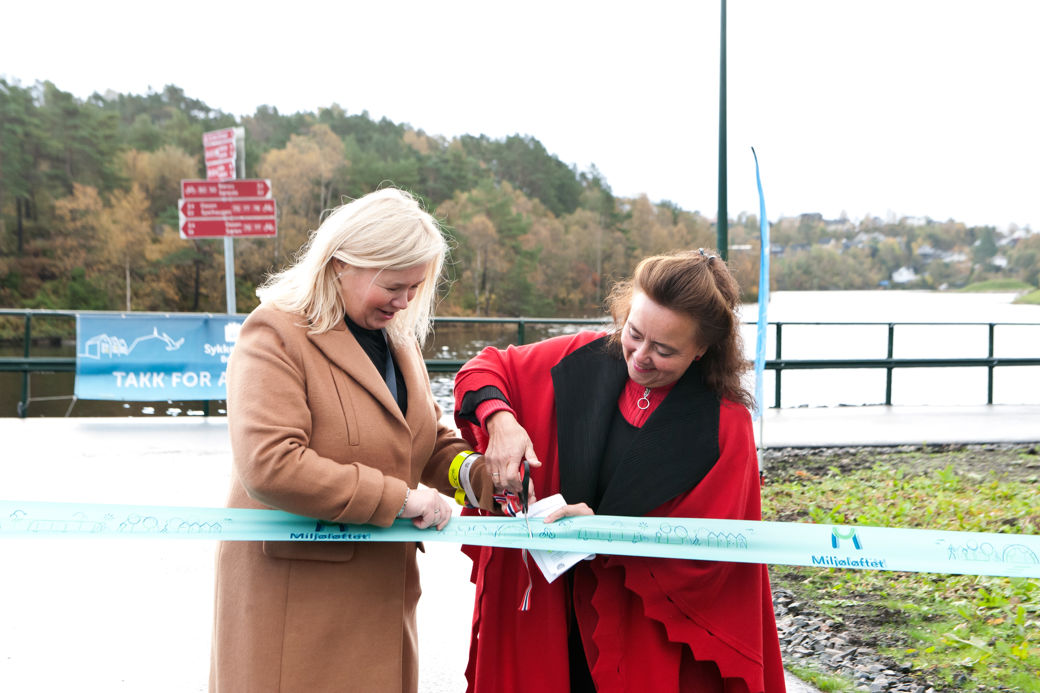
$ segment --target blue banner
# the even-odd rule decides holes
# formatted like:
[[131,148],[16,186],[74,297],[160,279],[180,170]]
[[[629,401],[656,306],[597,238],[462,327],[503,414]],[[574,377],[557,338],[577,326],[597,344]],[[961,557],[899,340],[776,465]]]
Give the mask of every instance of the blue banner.
[[760,177],[758,159],[753,147],[752,151],[755,161],[756,180],[759,198],[759,213],[761,246],[760,251],[760,264],[756,354],[754,367],[755,379],[755,409],[753,413],[753,419],[757,420],[761,416],[762,410],[764,365],[766,360],[767,312],[769,298],[770,270],[769,266],[770,254],[769,227],[766,212],[762,185]]
[[181,401],[226,399],[226,366],[244,317],[229,315],[121,314],[81,314],[77,314],[77,331],[75,397],[82,399],[129,401]]

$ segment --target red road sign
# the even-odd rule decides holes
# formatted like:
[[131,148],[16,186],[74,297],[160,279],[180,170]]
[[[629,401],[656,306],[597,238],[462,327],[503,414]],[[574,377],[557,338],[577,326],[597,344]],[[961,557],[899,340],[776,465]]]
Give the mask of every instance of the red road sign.
[[224,161],[206,162],[206,176],[208,181],[227,180],[236,178],[236,166],[234,160],[228,160]]
[[227,200],[213,199],[180,199],[178,207],[180,212],[186,219],[239,217],[267,217],[274,216],[276,212],[276,205],[274,199],[248,198]]
[[233,140],[229,142],[225,142],[204,147],[205,160],[207,163],[215,161],[232,160],[235,158],[236,148]]
[[206,147],[227,142],[234,142],[235,138],[235,133],[234,128],[227,128],[203,133],[203,145]]
[[211,219],[188,219],[181,216],[180,233],[181,237],[186,239],[197,238],[238,237],[268,237],[277,235],[277,225],[274,217]]
[[237,180],[213,181],[209,180],[181,180],[181,197],[186,199],[211,198],[272,198],[270,179],[241,179]]

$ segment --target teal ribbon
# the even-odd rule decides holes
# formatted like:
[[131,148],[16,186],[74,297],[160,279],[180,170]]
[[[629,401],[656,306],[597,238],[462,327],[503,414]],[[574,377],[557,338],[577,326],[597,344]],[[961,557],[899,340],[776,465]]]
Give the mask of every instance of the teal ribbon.
[[534,535],[529,537],[524,519],[504,517],[454,517],[444,530],[417,529],[407,520],[399,520],[390,527],[328,523],[275,510],[0,501],[0,539],[57,537],[143,539],[202,539],[228,541],[350,541],[359,542],[438,541],[481,546],[665,558],[859,569],[1040,578],[1040,536],[1026,535],[799,523],[687,518],[588,516],[567,518],[550,524],[534,523]]

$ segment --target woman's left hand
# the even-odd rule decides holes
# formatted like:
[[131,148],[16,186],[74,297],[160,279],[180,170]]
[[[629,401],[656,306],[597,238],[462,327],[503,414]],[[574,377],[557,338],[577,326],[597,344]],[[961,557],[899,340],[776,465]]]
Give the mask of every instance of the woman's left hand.
[[585,502],[576,504],[569,504],[557,509],[544,518],[544,523],[550,523],[565,517],[582,516],[591,516],[595,514]]
[[434,525],[437,530],[442,530],[452,518],[452,507],[444,496],[434,489],[430,488],[418,488],[410,491],[405,504],[402,510],[401,517],[411,519],[414,526],[419,529],[426,529]]

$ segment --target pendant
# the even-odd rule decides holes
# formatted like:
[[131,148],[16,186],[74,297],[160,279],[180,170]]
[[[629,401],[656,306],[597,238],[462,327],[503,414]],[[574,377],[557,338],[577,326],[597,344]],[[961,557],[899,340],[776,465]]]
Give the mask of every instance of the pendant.
[[651,388],[647,387],[644,392],[642,397],[636,402],[636,406],[641,410],[645,410],[649,407],[650,403],[648,397]]

